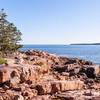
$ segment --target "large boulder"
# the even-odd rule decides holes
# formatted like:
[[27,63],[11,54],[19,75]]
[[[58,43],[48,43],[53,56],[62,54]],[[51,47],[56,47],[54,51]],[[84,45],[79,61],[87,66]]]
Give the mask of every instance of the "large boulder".
[[[53,86],[58,87],[60,88],[60,91],[75,90],[78,90],[83,89],[84,83],[82,81],[78,80],[75,80],[71,81],[55,81],[51,84],[53,84]],[[54,89],[53,87],[52,89]],[[59,87],[59,86],[60,86],[61,87]],[[58,88],[58,90],[59,90],[59,89]]]
[[98,65],[93,65],[89,66],[85,66],[81,67],[79,72],[80,74],[85,73],[88,78],[92,78],[92,79],[96,78],[96,76],[100,75],[100,66]]
[[51,94],[61,91],[74,90],[78,90],[83,89],[84,85],[85,84],[81,81],[77,80],[73,81],[57,81],[45,82],[39,83],[36,87],[37,92],[38,90],[38,94],[42,94],[40,95],[47,94]]

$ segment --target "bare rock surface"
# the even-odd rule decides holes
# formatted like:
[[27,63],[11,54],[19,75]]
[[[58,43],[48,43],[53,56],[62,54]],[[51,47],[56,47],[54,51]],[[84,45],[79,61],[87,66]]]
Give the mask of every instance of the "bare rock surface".
[[0,100],[100,100],[100,65],[97,65],[89,61],[82,60],[77,58],[74,58],[60,57],[53,54],[47,54],[49,53],[34,50],[30,50],[26,52],[20,52],[16,54],[13,55],[13,58],[6,58],[8,65],[0,65]]

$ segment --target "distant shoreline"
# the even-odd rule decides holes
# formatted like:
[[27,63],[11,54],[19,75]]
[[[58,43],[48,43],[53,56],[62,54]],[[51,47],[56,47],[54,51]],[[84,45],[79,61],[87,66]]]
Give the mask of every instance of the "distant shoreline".
[[100,43],[78,43],[80,44],[77,43],[75,44],[69,44],[72,45],[100,45]]

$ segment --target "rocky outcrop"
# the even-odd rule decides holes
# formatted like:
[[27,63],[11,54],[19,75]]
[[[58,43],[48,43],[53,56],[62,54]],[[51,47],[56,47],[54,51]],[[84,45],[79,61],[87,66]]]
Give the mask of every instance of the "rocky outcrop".
[[60,93],[56,94],[55,99],[56,100],[56,99],[61,100],[99,100],[100,98],[100,92],[99,91],[85,90],[81,90],[77,91],[70,91],[62,93]]
[[65,80],[67,81],[55,81],[47,82],[43,82],[39,84],[36,86],[36,90],[38,90],[39,95],[47,94],[51,94],[61,91],[61,92],[69,90],[78,90],[83,89],[84,85],[84,83],[83,82],[78,80],[76,81],[69,81]]
[[83,60],[76,58],[59,57],[55,55],[33,50],[25,52],[21,53],[17,53],[19,54],[16,58],[16,55],[13,56],[13,58],[6,58],[7,60],[8,65],[0,65],[0,100],[90,100],[88,99],[99,100],[100,98],[100,65],[93,64],[92,62]]

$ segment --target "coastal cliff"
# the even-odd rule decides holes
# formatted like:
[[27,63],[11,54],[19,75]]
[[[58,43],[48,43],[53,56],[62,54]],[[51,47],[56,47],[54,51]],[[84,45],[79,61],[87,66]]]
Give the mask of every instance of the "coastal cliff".
[[0,66],[0,100],[100,100],[100,65],[97,65],[89,61],[81,60],[83,59],[74,58],[60,57],[56,55],[45,53],[47,52],[43,52],[34,50],[28,50],[30,51],[23,52],[19,52],[11,57],[4,58],[7,60],[7,64],[1,65]]

